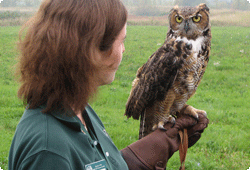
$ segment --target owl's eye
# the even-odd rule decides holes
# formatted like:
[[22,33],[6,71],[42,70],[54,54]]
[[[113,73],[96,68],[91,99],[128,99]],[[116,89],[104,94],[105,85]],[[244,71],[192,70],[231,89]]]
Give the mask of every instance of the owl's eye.
[[200,16],[196,16],[192,18],[194,22],[198,22],[202,19],[201,18]]
[[181,23],[183,20],[183,18],[179,16],[176,16],[176,21],[177,23]]

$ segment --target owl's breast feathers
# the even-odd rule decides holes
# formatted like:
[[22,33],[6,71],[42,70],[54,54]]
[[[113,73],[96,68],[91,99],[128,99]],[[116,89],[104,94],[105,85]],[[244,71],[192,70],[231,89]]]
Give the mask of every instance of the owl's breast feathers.
[[125,114],[128,118],[132,116],[135,119],[139,119],[140,115],[143,114],[144,110],[148,107],[152,106],[155,101],[161,101],[165,100],[167,94],[170,89],[174,90],[175,94],[181,96],[186,95],[186,100],[191,97],[194,93],[205,71],[209,58],[210,46],[210,42],[205,36],[201,36],[194,40],[188,40],[184,38],[178,38],[174,37],[166,40],[162,47],[157,50],[142,67],[138,69],[136,78],[133,83],[131,92],[126,105],[126,112]]

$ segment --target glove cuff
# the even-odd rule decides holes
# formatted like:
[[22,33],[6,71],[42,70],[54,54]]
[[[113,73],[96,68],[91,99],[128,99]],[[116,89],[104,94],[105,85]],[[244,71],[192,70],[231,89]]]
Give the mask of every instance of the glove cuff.
[[156,131],[143,138],[136,142],[128,146],[128,147],[139,160],[144,164],[151,169],[154,169],[165,168],[168,160],[173,154],[176,150],[175,148],[178,148],[180,141],[176,141],[177,138],[179,139],[179,137],[174,138],[176,139],[175,140],[167,136],[165,131],[158,129]]

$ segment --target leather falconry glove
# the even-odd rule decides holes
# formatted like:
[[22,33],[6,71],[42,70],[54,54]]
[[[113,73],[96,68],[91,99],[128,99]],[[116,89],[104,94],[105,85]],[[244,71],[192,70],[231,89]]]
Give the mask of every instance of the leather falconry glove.
[[183,115],[177,118],[174,127],[172,123],[168,123],[163,127],[168,130],[157,129],[153,132],[145,137],[133,143],[127,147],[122,150],[123,156],[128,165],[129,169],[138,170],[142,169],[149,170],[165,170],[168,159],[179,149],[180,141],[179,130],[187,129],[188,135],[188,139],[189,147],[193,146],[197,142],[201,136],[201,134],[208,125],[209,121],[204,115],[199,113],[199,121],[187,115]]

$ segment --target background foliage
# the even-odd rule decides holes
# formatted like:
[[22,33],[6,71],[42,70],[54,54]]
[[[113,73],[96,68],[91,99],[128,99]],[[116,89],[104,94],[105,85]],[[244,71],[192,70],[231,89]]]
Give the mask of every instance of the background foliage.
[[[162,6],[171,6],[175,5],[184,6],[195,6],[201,3],[206,3],[209,7],[218,9],[225,8],[237,10],[250,10],[250,5],[248,1],[246,0],[122,0],[124,4],[128,7],[136,7],[139,9],[137,10],[148,9],[152,10],[155,8]],[[0,2],[0,7],[38,7],[42,0],[2,0],[1,4]]]

